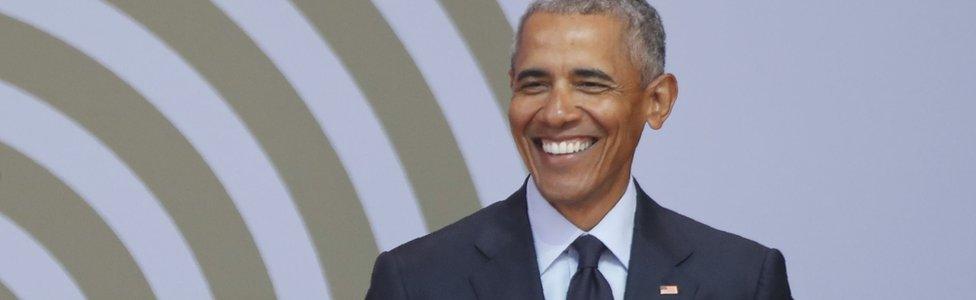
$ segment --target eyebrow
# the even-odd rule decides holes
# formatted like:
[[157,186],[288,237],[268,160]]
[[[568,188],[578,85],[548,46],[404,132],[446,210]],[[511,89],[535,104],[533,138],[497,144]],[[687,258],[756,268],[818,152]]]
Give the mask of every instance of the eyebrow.
[[[574,76],[585,78],[594,78],[615,83],[615,82],[611,76],[602,70],[594,68],[579,68],[573,70]],[[520,71],[516,77],[516,81],[520,81],[527,78],[538,77],[550,77],[550,73],[542,69],[536,68],[532,68]]]
[[520,81],[526,78],[535,77],[548,77],[551,75],[546,71],[541,69],[533,68],[532,68],[521,71],[516,77],[516,81]]
[[581,69],[574,69],[573,72],[574,76],[585,78],[595,78],[610,82],[615,84],[615,82],[611,76],[601,70],[593,68],[585,68]]

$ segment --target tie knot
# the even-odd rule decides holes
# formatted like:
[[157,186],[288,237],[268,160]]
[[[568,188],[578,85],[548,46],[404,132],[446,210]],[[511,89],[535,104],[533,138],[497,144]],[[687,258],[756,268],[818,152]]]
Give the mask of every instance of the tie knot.
[[583,235],[578,238],[572,243],[572,247],[575,249],[579,256],[579,268],[593,268],[597,267],[599,259],[603,251],[607,247],[598,239],[591,235]]

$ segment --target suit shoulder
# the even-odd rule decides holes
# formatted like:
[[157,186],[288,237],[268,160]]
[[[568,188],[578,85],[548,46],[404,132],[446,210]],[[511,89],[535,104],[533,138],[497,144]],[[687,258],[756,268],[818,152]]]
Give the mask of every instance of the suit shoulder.
[[418,256],[443,257],[442,254],[449,254],[454,253],[473,244],[475,239],[483,226],[494,216],[500,213],[501,206],[507,205],[505,200],[495,203],[442,228],[426,235],[415,239],[401,245],[389,251],[392,254],[399,257],[408,259],[413,258],[418,258]]
[[[739,235],[717,229],[667,209],[662,209],[661,217],[668,219],[669,223],[694,247],[694,251],[683,263],[685,272],[701,275],[701,279],[707,281],[710,288],[706,290],[699,290],[699,295],[705,298],[746,298],[769,299],[791,299],[789,295],[789,286],[786,278],[785,259],[779,251]],[[756,296],[767,294],[776,296]]]
[[703,250],[708,253],[736,256],[756,257],[762,259],[772,249],[757,242],[739,235],[715,228],[671,210],[662,207],[663,217],[669,219],[671,224],[673,224],[688,238],[689,242],[693,243],[699,250]]
[[[387,295],[380,292],[397,293],[417,299],[448,299],[452,295],[468,293],[467,275],[475,271],[485,259],[473,244],[485,226],[489,226],[500,212],[498,208],[505,205],[503,201],[482,209],[456,222],[434,232],[413,240],[381,254],[377,261],[377,265],[384,264],[385,268],[374,268],[374,284],[381,286],[391,286],[395,288],[385,288],[377,287],[376,295]],[[396,274],[396,284],[384,284],[384,275]]]

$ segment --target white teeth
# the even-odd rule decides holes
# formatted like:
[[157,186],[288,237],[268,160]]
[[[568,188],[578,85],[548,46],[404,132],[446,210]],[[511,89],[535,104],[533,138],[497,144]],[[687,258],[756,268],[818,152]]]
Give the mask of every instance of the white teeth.
[[592,141],[588,139],[586,140],[580,140],[564,141],[558,142],[547,140],[542,140],[542,147],[544,151],[549,154],[556,154],[554,155],[575,153],[584,150],[588,148],[592,145]]

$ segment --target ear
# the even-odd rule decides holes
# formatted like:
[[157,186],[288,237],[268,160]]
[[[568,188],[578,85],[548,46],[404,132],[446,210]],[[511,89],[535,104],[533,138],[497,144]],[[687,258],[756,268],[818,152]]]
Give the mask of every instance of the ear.
[[664,123],[670,114],[678,94],[678,87],[676,77],[672,74],[666,73],[661,75],[645,87],[643,94],[643,99],[646,104],[645,118],[652,129],[657,130],[663,127]]

